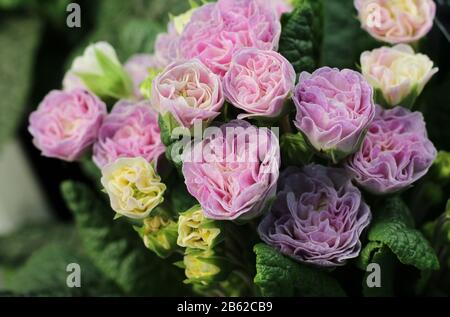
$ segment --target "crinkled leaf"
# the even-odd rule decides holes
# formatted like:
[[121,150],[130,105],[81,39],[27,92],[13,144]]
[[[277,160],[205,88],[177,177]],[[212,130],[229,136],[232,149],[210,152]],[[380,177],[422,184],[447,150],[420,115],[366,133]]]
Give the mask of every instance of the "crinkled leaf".
[[254,279],[255,284],[259,287],[262,296],[345,296],[345,293],[336,280],[323,271],[312,267],[297,263],[286,257],[268,245],[260,243],[254,246],[254,251],[256,254],[256,275]]
[[[374,217],[371,228],[368,233],[368,237],[369,241],[379,242],[387,246],[397,257],[401,263],[413,266],[420,270],[426,270],[428,269],[435,270],[439,269],[439,262],[433,249],[423,235],[417,230],[413,228],[413,221],[407,206],[397,195],[396,197],[388,198],[384,204],[374,212]],[[365,254],[364,250],[361,254]]]
[[311,72],[317,68],[319,62],[322,38],[323,17],[322,16],[322,0],[296,0],[294,3],[294,10],[290,13],[284,14],[281,19],[282,29],[279,44],[279,52],[291,62],[296,72],[307,71]]
[[183,273],[176,268],[154,255],[145,248],[143,243],[130,224],[113,219],[114,213],[104,201],[96,197],[94,193],[83,184],[69,181],[62,184],[62,192],[70,209],[74,214],[77,226],[86,251],[98,268],[108,277],[112,279],[126,292],[133,295],[177,295],[184,291],[182,287]]

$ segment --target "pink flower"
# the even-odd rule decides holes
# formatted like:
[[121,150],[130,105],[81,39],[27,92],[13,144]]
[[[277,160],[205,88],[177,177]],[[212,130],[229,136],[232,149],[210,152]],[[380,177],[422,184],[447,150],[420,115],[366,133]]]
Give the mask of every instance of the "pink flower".
[[166,150],[161,141],[157,117],[151,108],[148,102],[135,103],[127,101],[119,101],[114,107],[110,114],[105,118],[98,134],[98,140],[94,145],[94,151],[93,160],[99,168],[113,162],[120,157],[142,157],[149,162],[157,161],[159,157]]
[[180,42],[180,52],[186,58],[198,58],[216,74],[223,76],[228,69],[232,58],[236,51],[245,47],[253,47],[266,50],[277,50],[281,29],[280,23],[273,7],[267,1],[253,0],[220,0],[215,4],[207,4],[201,7],[194,12],[188,24],[181,35]]
[[266,128],[257,128],[244,121],[234,120],[209,134],[202,141],[187,147],[183,154],[183,173],[188,191],[199,201],[206,217],[211,219],[226,220],[240,219],[244,220],[256,217],[262,213],[270,199],[274,197],[276,190],[276,183],[279,175],[280,155],[278,140],[275,134]]
[[61,159],[67,161],[73,161],[79,158],[82,153],[96,140],[99,128],[106,113],[106,106],[99,98],[83,89],[75,89],[68,92],[55,90],[50,92],[39,105],[38,109],[31,114],[29,120],[29,131],[32,135],[34,145],[42,151],[42,155]]
[[297,111],[295,122],[296,127],[306,136],[309,142],[316,150],[329,157],[335,162],[350,154],[354,153],[359,147],[367,129],[375,114],[372,89],[360,73],[347,69],[341,70],[324,67],[317,70],[312,74],[305,72],[300,73],[299,82],[295,89],[294,96],[294,101]]
[[436,149],[428,138],[424,120],[421,112],[412,112],[400,106],[389,110],[384,110],[380,107],[377,108],[377,114],[370,126],[366,137],[359,151],[349,158],[345,167],[354,174],[356,182],[365,189],[376,194],[388,194],[406,188],[426,174],[437,155]]
[[432,27],[436,9],[435,1],[429,0],[354,0],[354,5],[358,11],[358,15],[363,28],[369,32],[373,37],[381,41],[393,44],[415,42],[427,34]]
[[162,115],[169,112],[176,120],[181,125],[188,128],[192,127],[196,120],[207,121],[212,121],[217,116],[224,102],[224,98],[222,86],[220,78],[212,72],[198,60],[194,59],[192,60],[172,63],[161,73],[153,80],[152,91],[152,103]]
[[146,78],[149,73],[149,69],[161,69],[164,67],[154,55],[146,54],[135,54],[128,59],[124,66],[125,70],[130,76],[133,82],[133,89],[135,98],[142,99],[143,97],[140,91],[140,85]]
[[180,58],[179,44],[180,36],[177,32],[173,24],[169,22],[168,27],[168,33],[160,33],[157,37],[155,41],[155,45],[154,49],[155,53],[155,57],[162,69],[163,68],[171,63],[179,60]]
[[290,97],[291,92],[295,85],[295,80],[296,74],[294,68],[283,56],[276,52],[272,51],[264,51],[253,48],[246,48],[237,52],[233,57],[231,65],[223,80],[225,94],[228,100],[236,107],[244,110],[248,113],[238,115],[238,119],[242,119],[248,117],[260,116],[273,118],[277,117],[282,113],[286,99]]

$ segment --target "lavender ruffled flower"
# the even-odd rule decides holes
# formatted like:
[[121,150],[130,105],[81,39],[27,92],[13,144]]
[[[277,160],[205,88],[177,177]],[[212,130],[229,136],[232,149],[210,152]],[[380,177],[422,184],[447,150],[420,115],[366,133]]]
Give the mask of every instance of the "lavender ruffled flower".
[[370,126],[366,137],[359,151],[349,158],[346,164],[346,168],[354,173],[356,182],[365,189],[376,194],[385,194],[395,192],[407,187],[426,174],[437,154],[436,150],[432,142],[428,139],[424,120],[421,112],[412,112],[402,107],[396,107],[390,110],[384,110],[378,106],[375,119]]
[[280,178],[279,186],[280,190],[270,212],[261,222],[258,229],[261,239],[284,254],[293,258],[298,261],[325,267],[330,267],[344,265],[348,259],[357,257],[361,248],[360,236],[364,228],[368,226],[371,219],[371,214],[368,206],[362,199],[360,191],[351,183],[351,179],[345,170],[315,165],[308,165],[302,169],[291,167],[286,170]]
[[375,114],[372,89],[365,79],[357,72],[347,69],[341,70],[323,67],[310,74],[304,71],[300,75],[299,82],[295,89],[293,98],[297,111],[295,122],[296,127],[304,134],[311,145],[318,151],[336,162],[350,154],[354,153],[359,147],[367,129]]

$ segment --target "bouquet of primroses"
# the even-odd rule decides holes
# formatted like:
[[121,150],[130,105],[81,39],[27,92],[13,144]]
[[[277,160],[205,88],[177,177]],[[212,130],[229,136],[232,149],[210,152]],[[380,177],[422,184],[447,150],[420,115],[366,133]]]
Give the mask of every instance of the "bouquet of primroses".
[[[450,154],[438,151],[428,137],[426,121],[416,105],[438,68],[428,56],[419,52],[419,42],[431,29],[437,8],[433,0],[354,0],[354,20],[357,15],[363,29],[379,42],[373,50],[362,52],[353,69],[339,69],[322,64],[323,2],[318,0],[219,0],[215,2],[191,2],[191,9],[178,16],[171,16],[166,32],[157,36],[153,54],[138,52],[122,64],[112,46],[106,42],[92,43],[75,59],[63,80],[63,89],[51,91],[30,116],[29,129],[36,147],[46,156],[70,162],[79,161],[92,178],[91,188],[69,181],[62,186],[71,209],[91,208],[88,213],[99,212],[94,206],[107,204],[111,225],[97,236],[89,235],[87,239],[100,239],[116,226],[128,226],[148,250],[112,250],[119,261],[130,252],[155,254],[144,265],[152,266],[152,261],[162,261],[171,273],[153,272],[164,276],[163,283],[188,283],[186,294],[233,296],[242,295],[270,295],[341,296],[362,287],[365,295],[393,295],[394,273],[411,274],[411,289],[419,295],[435,279],[445,275],[448,257],[449,210],[423,227],[423,212],[444,200],[442,188],[450,178]],[[107,275],[121,285],[122,275],[131,272],[111,267]],[[135,278],[135,284],[153,283],[152,276],[142,275]],[[82,203],[88,189],[90,202]],[[442,195],[433,195],[437,186]],[[99,253],[99,263],[107,259]]]

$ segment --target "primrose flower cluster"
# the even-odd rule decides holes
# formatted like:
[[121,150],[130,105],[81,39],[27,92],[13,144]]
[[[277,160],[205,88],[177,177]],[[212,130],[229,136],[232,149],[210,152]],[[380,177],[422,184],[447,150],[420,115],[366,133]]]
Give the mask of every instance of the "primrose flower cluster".
[[[378,195],[397,193],[407,189],[426,174],[438,154],[428,136],[424,119],[420,112],[411,110],[415,100],[438,70],[427,56],[416,52],[408,43],[418,40],[428,32],[433,22],[435,6],[432,0],[378,1],[354,0],[363,28],[378,40],[394,44],[361,53],[361,72],[324,66],[312,72],[296,73],[290,61],[277,51],[282,30],[280,18],[294,9],[288,0],[220,0],[195,6],[185,13],[170,20],[166,33],[157,35],[153,54],[135,54],[122,65],[112,46],[104,42],[91,44],[80,57],[76,58],[63,80],[63,89],[50,92],[29,118],[29,129],[35,145],[45,156],[67,161],[90,158],[101,171],[101,184],[109,198],[113,216],[129,218],[147,248],[163,258],[183,257],[176,264],[185,270],[186,282],[205,287],[225,279],[233,266],[227,257],[230,253],[226,227],[257,222],[254,230],[264,242],[294,260],[321,267],[342,266],[360,254],[362,234],[372,220],[371,209],[364,197],[367,192]],[[284,166],[280,135],[293,142],[301,137],[309,160],[297,166]],[[179,208],[175,201],[181,194],[192,204]],[[379,10],[380,21],[369,20],[375,4]],[[175,162],[172,152],[175,147],[180,151],[180,162]],[[192,131],[201,130],[201,139],[192,137]],[[185,142],[173,136],[177,130]],[[174,192],[181,184],[185,193]]]

